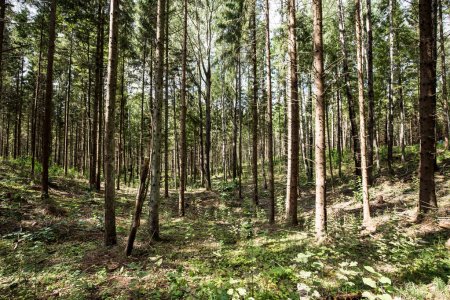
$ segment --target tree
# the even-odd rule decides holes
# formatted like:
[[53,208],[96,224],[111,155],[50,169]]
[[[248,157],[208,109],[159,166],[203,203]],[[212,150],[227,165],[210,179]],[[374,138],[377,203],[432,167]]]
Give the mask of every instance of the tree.
[[181,159],[180,170],[181,168],[180,176],[179,199],[179,215],[184,217],[185,213],[185,197],[187,166],[187,156],[186,133],[186,113],[187,109],[186,104],[186,71],[187,49],[187,4],[188,6],[187,0],[184,0],[183,11],[183,29],[182,70],[181,95],[181,102],[180,125],[181,149],[180,153]]
[[433,34],[434,26],[433,9],[434,11],[433,1],[423,0],[419,0],[419,27],[420,43],[419,47],[420,51],[420,87],[419,104],[420,136],[420,156],[419,173],[420,185],[418,215],[419,217],[427,212],[431,209],[437,207],[437,203],[435,189],[434,170],[436,149],[435,148],[435,130],[436,98],[436,62],[434,59],[435,35]]
[[355,13],[356,38],[357,58],[358,91],[359,114],[360,126],[361,168],[362,182],[363,204],[363,223],[366,228],[370,229],[372,225],[371,222],[369,198],[368,181],[367,156],[366,127],[364,92],[364,86],[362,50],[362,40],[361,36],[362,32],[361,19],[360,12],[361,14],[361,4],[360,0],[356,0],[355,3],[356,8]]
[[450,128],[449,109],[448,102],[447,79],[447,75],[445,47],[444,30],[444,26],[442,8],[442,0],[438,1],[439,9],[439,35],[441,50],[441,62],[442,84],[442,96],[444,115],[444,145],[445,149],[450,149],[449,143],[450,137]]
[[49,198],[49,178],[48,173],[51,148],[50,149],[51,141],[52,104],[53,90],[53,69],[55,49],[56,31],[56,0],[52,0],[50,4],[50,10],[48,34],[47,72],[46,85],[46,90],[44,106],[44,113],[42,133],[42,169],[41,186],[42,198]]
[[155,55],[156,69],[155,96],[155,101],[153,109],[153,123],[151,127],[153,140],[152,144],[153,148],[151,154],[151,160],[150,209],[148,226],[152,239],[160,239],[159,214],[160,190],[161,152],[162,120],[162,106],[164,99],[164,58],[165,22],[165,6],[166,0],[158,0],[157,9],[157,22],[156,45],[156,57]]
[[369,106],[368,113],[368,125],[367,127],[368,133],[367,137],[368,141],[368,158],[367,162],[368,172],[368,177],[369,185],[373,185],[373,176],[374,146],[374,140],[375,118],[374,113],[375,106],[373,64],[373,43],[372,20],[372,9],[371,0],[366,0],[366,9],[367,7],[366,16],[367,46],[366,52],[367,60],[367,94]]
[[316,98],[315,111],[315,161],[316,183],[316,217],[315,221],[316,237],[318,241],[322,241],[326,234],[326,157],[325,152],[326,148],[325,139],[325,99],[324,72],[323,49],[322,18],[322,0],[313,0],[313,26],[314,62],[314,66],[315,94]]
[[252,0],[250,10],[251,8],[250,17],[250,40],[251,44],[252,80],[252,101],[251,105],[252,117],[252,164],[253,204],[257,206],[259,202],[258,197],[258,94],[257,61],[257,51],[256,28],[256,0]]
[[297,61],[297,50],[296,27],[296,18],[295,14],[296,10],[295,0],[288,0],[287,11],[288,9],[288,48],[290,72],[290,97],[288,107],[288,153],[287,176],[286,205],[286,218],[287,222],[293,225],[298,225],[297,212],[297,200],[298,194],[297,189],[298,185],[299,145],[299,115],[298,92]]
[[389,90],[388,94],[387,121],[387,136],[388,156],[387,154],[388,169],[391,174],[393,173],[392,165],[393,161],[393,137],[394,126],[393,122],[394,112],[393,114],[394,106],[394,88],[395,64],[394,59],[395,54],[394,47],[395,39],[394,26],[394,14],[395,0],[389,0],[390,13],[389,16],[389,49],[390,67]]
[[104,140],[105,146],[104,160],[105,174],[105,213],[104,217],[105,227],[105,246],[111,246],[117,244],[115,220],[115,133],[115,109],[116,103],[117,81],[118,53],[118,32],[119,10],[119,0],[111,0],[110,5],[110,13],[109,52],[108,60],[107,81],[106,107],[105,116],[105,136]]
[[268,164],[269,180],[268,184],[269,194],[269,223],[271,224],[275,223],[275,198],[274,175],[273,148],[273,137],[272,104],[272,82],[271,55],[270,32],[270,21],[269,17],[270,13],[269,0],[265,0],[265,23],[266,45],[266,77],[267,109],[267,142]]

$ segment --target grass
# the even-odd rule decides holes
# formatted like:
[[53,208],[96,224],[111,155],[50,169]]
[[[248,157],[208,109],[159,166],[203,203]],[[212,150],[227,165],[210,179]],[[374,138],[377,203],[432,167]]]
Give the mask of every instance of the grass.
[[[238,201],[236,183],[222,183],[216,178],[213,186],[218,189],[208,192],[200,188],[189,189],[187,195],[187,214],[185,218],[177,218],[177,191],[171,191],[171,198],[161,201],[162,242],[151,242],[146,230],[147,215],[144,214],[132,257],[123,255],[136,192],[135,188],[125,188],[117,193],[116,215],[119,246],[112,248],[103,247],[102,195],[88,190],[85,178],[73,170],[68,178],[63,177],[60,169],[52,168],[51,208],[39,198],[39,185],[28,177],[29,160],[0,161],[0,299],[251,299],[297,299],[301,297],[316,298],[339,295],[384,299],[390,299],[396,296],[402,299],[450,299],[450,254],[444,244],[450,235],[450,231],[442,221],[450,207],[449,152],[441,152],[438,161],[442,169],[436,175],[439,210],[428,217],[421,225],[411,222],[417,200],[418,182],[415,173],[417,149],[408,147],[407,165],[395,164],[397,176],[387,176],[380,172],[372,189],[372,213],[378,230],[373,233],[361,233],[361,207],[358,194],[358,181],[353,178],[350,166],[346,166],[345,180],[335,180],[335,191],[329,191],[328,228],[330,239],[325,245],[315,245],[313,235],[314,186],[302,183],[299,213],[303,221],[300,227],[285,226],[281,218],[284,198],[284,174],[277,174],[276,188],[278,217],[276,226],[271,227],[266,222],[267,192],[261,191],[261,205],[254,214],[249,186],[244,185],[244,200]],[[378,196],[383,196],[383,201],[378,201]]]

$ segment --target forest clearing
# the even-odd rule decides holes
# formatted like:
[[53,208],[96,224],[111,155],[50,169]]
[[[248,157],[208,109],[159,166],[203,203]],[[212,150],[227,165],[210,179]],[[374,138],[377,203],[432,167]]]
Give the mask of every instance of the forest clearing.
[[0,0],[0,299],[217,299],[232,300],[289,299],[450,300],[450,131],[447,56],[450,15],[450,2],[439,0]]

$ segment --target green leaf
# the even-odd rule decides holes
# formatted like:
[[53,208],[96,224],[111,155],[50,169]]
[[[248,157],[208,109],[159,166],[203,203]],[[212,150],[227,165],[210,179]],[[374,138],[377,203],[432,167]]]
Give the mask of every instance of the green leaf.
[[364,266],[365,269],[370,272],[375,274],[378,272],[375,271],[373,267],[369,266]]
[[375,295],[369,291],[365,291],[362,293],[362,297],[366,298],[370,300],[375,300]]
[[377,287],[376,283],[373,279],[369,278],[362,278],[364,284],[373,288],[376,288]]
[[381,295],[377,295],[377,297],[381,300],[392,300],[393,298],[388,294],[383,294]]
[[384,276],[382,276],[379,280],[380,283],[385,284],[391,285],[391,283],[392,283],[390,279]]

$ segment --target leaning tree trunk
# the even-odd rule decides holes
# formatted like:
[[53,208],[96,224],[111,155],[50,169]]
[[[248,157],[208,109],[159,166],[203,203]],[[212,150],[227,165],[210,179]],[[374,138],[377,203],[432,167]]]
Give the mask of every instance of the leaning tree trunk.
[[165,6],[166,0],[158,0],[157,17],[156,48],[156,71],[155,100],[153,112],[152,136],[153,141],[152,144],[153,148],[151,152],[151,170],[150,199],[149,228],[152,239],[160,239],[159,213],[160,191],[161,151],[162,119],[162,106],[164,99],[164,92],[163,88],[164,76],[164,56],[165,24]]
[[111,0],[110,5],[110,21],[109,44],[108,70],[107,81],[107,89],[105,113],[104,161],[105,175],[105,213],[104,217],[105,229],[105,237],[104,241],[106,246],[111,246],[117,243],[115,220],[115,167],[115,111],[116,101],[117,79],[118,53],[118,34],[119,0]]
[[359,116],[360,121],[361,161],[362,188],[363,196],[363,225],[367,228],[371,228],[371,222],[369,198],[368,183],[367,154],[365,109],[364,96],[364,83],[362,57],[361,32],[362,34],[360,11],[361,7],[360,0],[356,0],[355,4],[356,6],[355,17],[356,33],[357,55],[358,90]]
[[51,126],[53,86],[53,69],[55,49],[56,31],[56,0],[52,0],[51,2],[49,24],[48,44],[47,65],[47,69],[46,90],[44,106],[44,115],[42,131],[42,171],[41,190],[43,198],[48,198],[49,196],[48,192],[49,184],[48,172],[49,166],[51,138]]
[[290,102],[288,105],[288,154],[287,177],[286,208],[286,218],[287,222],[293,225],[298,225],[297,212],[297,199],[298,193],[297,189],[299,172],[298,173],[299,157],[299,113],[298,92],[297,57],[296,26],[296,21],[295,17],[296,13],[296,0],[288,0],[288,50],[290,62]]
[[323,43],[322,24],[322,0],[313,0],[313,24],[314,64],[313,68],[314,72],[316,101],[315,106],[315,162],[316,184],[316,197],[315,201],[316,209],[315,223],[316,237],[317,241],[321,241],[325,238],[326,232],[326,171],[325,116],[325,104],[324,95],[325,91],[324,80]]
[[434,59],[434,51],[435,43],[433,31],[433,1],[425,0],[419,0],[419,7],[420,50],[420,84],[419,107],[420,129],[420,157],[419,174],[420,182],[419,205],[419,215],[426,213],[431,209],[437,207],[437,203],[435,189],[434,170],[435,158],[435,129],[436,97],[436,62]]

